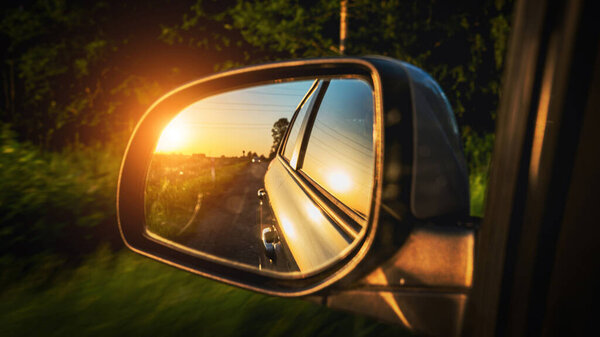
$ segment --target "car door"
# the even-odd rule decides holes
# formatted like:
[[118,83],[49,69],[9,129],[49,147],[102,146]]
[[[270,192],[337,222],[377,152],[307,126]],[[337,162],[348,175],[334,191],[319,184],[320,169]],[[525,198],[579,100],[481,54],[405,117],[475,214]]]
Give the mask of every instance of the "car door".
[[295,116],[284,143],[265,175],[265,189],[269,198],[270,210],[261,213],[266,217],[272,214],[273,225],[266,221],[267,225],[275,227],[282,247],[276,252],[290,265],[294,265],[298,272],[304,275],[317,272],[328,263],[351,250],[358,237],[364,234],[362,230],[367,220],[370,199],[362,197],[371,193],[374,170],[373,139],[373,111],[372,88],[366,81],[358,79],[332,79],[317,81],[310,91]]

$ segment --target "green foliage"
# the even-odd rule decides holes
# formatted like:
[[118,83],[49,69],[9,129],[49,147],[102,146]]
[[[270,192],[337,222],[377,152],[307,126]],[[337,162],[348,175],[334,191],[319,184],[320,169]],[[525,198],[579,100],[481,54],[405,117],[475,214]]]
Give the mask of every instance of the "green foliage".
[[469,128],[465,128],[463,132],[464,148],[469,170],[470,191],[471,201],[471,215],[474,216],[482,217],[484,213],[485,201],[485,197],[487,190],[487,184],[490,164],[494,141],[494,135],[490,133],[480,135],[476,133]]
[[511,7],[504,3],[497,6],[492,2],[451,4],[435,1],[388,1],[379,3],[364,0],[353,2],[349,10],[352,15],[349,23],[348,54],[360,55],[369,54],[382,54],[412,63],[428,71],[440,84],[451,102],[460,126],[469,126],[479,132],[493,132],[495,113],[498,102],[498,87],[509,30],[508,23]]
[[[507,45],[511,7],[511,1],[488,1],[477,3],[450,4],[433,0],[427,1],[412,0],[375,2],[366,0],[357,0],[349,3],[348,8],[349,18],[346,54],[353,55],[381,54],[407,61],[427,70],[440,82],[452,104],[461,126],[469,126],[479,132],[492,132],[499,93],[499,81]],[[207,1],[197,1],[190,15],[184,15],[183,24],[168,28],[169,34],[177,34],[181,43],[187,40],[181,32],[203,34],[202,18],[218,22],[229,31],[228,36],[238,33],[245,57],[240,64],[246,64],[284,59],[304,57],[330,56],[338,53],[339,19],[339,0],[320,0],[306,4],[296,1],[270,1],[262,0],[249,2],[240,0],[234,5],[212,14],[204,8],[208,7]],[[221,68],[239,65],[239,61],[223,63]]]
[[[60,149],[65,146],[100,141],[110,142],[115,134],[131,132],[135,122],[149,105],[165,92],[165,88],[173,87],[173,78],[180,78],[174,83],[179,83],[197,76],[192,72],[177,72],[173,59],[178,59],[180,55],[176,55],[170,59],[151,51],[161,50],[166,46],[156,38],[161,22],[153,22],[150,29],[143,20],[152,20],[152,12],[161,1],[148,1],[142,5],[131,5],[122,1],[110,0],[89,4],[63,0],[36,0],[21,4],[7,5],[0,19],[0,41],[3,50],[0,68],[2,94],[0,108],[0,122],[9,123],[18,134],[19,139],[29,141],[48,149]],[[137,12],[143,19],[133,20],[122,13]],[[148,65],[148,58],[159,65]],[[144,63],[140,55],[145,51]],[[150,35],[153,43],[147,43]]]
[[68,335],[85,336],[187,336],[333,336],[400,336],[408,334],[399,327],[382,324],[371,319],[330,310],[320,305],[300,300],[271,297],[217,283],[144,258],[128,251],[113,254],[105,249],[97,252],[72,272],[64,272],[49,283],[45,273],[57,265],[48,259],[48,266],[43,266],[19,282],[4,286],[0,292],[0,336],[64,336]]
[[170,239],[176,239],[185,232],[186,227],[205,210],[202,206],[202,202],[206,195],[215,193],[226,189],[228,184],[249,164],[244,159],[237,160],[233,163],[213,163],[215,176],[213,181],[210,160],[206,158],[199,159],[190,156],[172,155],[155,155],[149,169],[145,197],[147,221],[148,229],[158,235]]
[[326,2],[322,1],[310,6],[302,6],[298,1],[277,0],[273,1],[262,1],[250,2],[238,1],[236,6],[227,11],[233,23],[231,28],[240,30],[242,36],[249,44],[262,50],[267,50],[277,55],[283,53],[288,57],[311,57],[336,54],[338,52],[335,42],[335,35],[330,34],[324,29],[327,22],[336,17],[339,10],[338,2]]
[[[109,49],[109,43],[98,28],[98,23],[85,18],[94,17],[102,7],[101,3],[86,7],[78,7],[61,0],[39,0],[26,7],[15,8],[7,11],[0,23],[0,35],[8,40],[6,52],[3,56],[8,67],[2,68],[4,77],[10,77],[10,81],[4,81],[4,91],[10,90],[14,96],[6,98],[5,107],[9,107],[1,117],[3,121],[11,123],[21,136],[34,142],[48,146],[56,141],[56,137],[63,136],[69,128],[71,134],[84,125],[94,125],[91,108],[94,104],[93,95],[90,88],[91,75],[98,76],[91,70],[102,62]],[[96,107],[101,110],[107,107]]]
[[3,126],[0,130],[0,243],[0,255],[6,254],[27,255],[58,250],[85,251],[101,240],[108,237],[92,237],[91,234],[102,232],[104,226],[115,226],[115,196],[117,176],[119,164],[119,154],[100,146],[55,153],[43,153],[31,145],[18,143],[7,127]]

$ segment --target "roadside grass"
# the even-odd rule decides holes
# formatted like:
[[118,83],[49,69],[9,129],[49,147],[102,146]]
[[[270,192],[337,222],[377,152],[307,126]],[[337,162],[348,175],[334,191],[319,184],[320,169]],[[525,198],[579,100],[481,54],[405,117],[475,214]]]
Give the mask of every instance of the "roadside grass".
[[2,290],[0,297],[0,335],[5,336],[135,336],[139,335],[150,336],[182,335],[191,336],[397,336],[407,335],[406,331],[397,326],[383,324],[368,318],[331,310],[314,303],[301,300],[276,298],[220,284],[176,269],[137,255],[125,250],[115,253],[105,248],[101,248],[76,269],[65,271],[50,283],[45,282],[45,274],[39,275],[33,272]]
[[153,233],[165,238],[175,240],[183,234],[187,225],[197,214],[200,210],[200,205],[204,197],[209,194],[224,190],[239,173],[250,164],[244,159],[225,160],[214,168],[215,177],[213,182],[209,160],[198,160],[190,156],[185,157],[180,155],[170,160],[164,156],[160,160],[153,160],[149,168],[147,184],[145,193],[147,221],[147,227]]

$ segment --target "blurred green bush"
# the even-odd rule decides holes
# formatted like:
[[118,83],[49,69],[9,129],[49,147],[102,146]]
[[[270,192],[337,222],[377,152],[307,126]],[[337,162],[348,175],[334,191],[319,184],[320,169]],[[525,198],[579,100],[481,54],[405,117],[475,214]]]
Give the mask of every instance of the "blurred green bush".
[[494,141],[494,134],[488,133],[478,134],[468,127],[463,128],[463,145],[469,171],[470,192],[471,204],[471,216],[483,217],[485,209],[485,197],[487,190],[487,186],[488,180]]
[[60,152],[43,152],[30,144],[17,142],[8,125],[0,126],[0,243],[0,255],[27,256],[43,252],[91,252],[101,241],[118,242],[119,238],[116,223],[115,199],[117,179],[120,162],[120,154],[115,146],[93,146],[65,149]]
[[45,282],[44,270],[54,268],[52,261],[43,264],[18,282],[2,287],[0,295],[0,336],[252,336],[403,336],[410,335],[400,326],[383,324],[373,319],[329,309],[320,305],[298,299],[277,298],[229,286],[184,272],[125,250],[115,253],[102,248],[84,260],[79,267],[56,276],[53,283]]

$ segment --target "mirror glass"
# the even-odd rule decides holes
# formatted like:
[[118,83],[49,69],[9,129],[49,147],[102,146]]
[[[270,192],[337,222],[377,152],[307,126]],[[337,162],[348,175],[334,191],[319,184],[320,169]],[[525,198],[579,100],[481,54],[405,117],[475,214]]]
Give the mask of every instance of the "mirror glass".
[[194,254],[243,268],[286,277],[305,276],[319,271],[349,254],[364,233],[369,215],[374,183],[373,118],[373,90],[368,82],[359,78],[327,78],[266,84],[219,94],[197,101],[178,113],[164,129],[157,144],[147,175],[145,194],[146,232],[148,236]]

